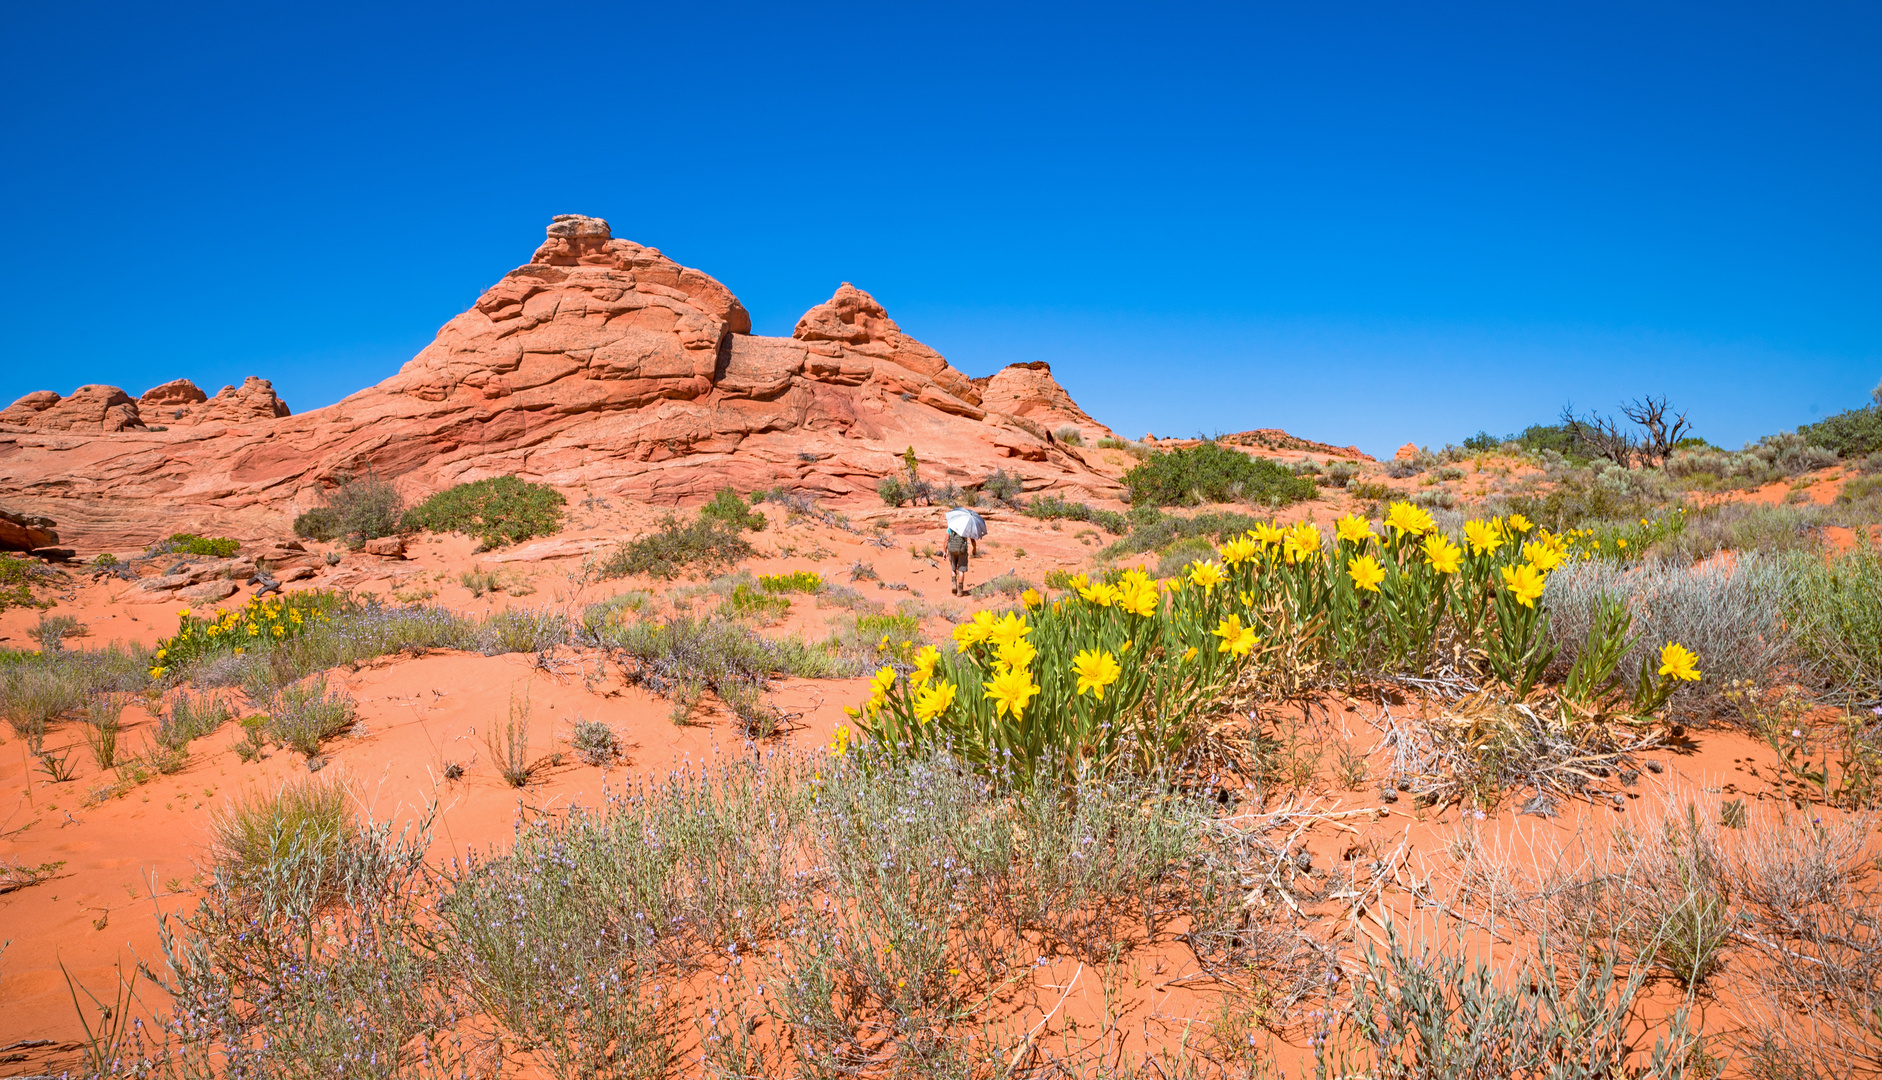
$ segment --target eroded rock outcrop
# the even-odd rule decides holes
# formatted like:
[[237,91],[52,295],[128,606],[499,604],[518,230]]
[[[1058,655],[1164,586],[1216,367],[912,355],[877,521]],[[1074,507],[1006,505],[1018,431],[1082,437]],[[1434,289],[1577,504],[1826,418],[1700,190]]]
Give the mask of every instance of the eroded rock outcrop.
[[984,380],[980,401],[989,412],[1021,418],[1037,425],[1045,431],[1055,432],[1068,427],[1077,429],[1082,440],[1089,443],[1101,438],[1114,436],[1114,432],[1088,415],[1052,377],[1049,364],[1042,360],[1011,364]]
[[240,386],[225,386],[213,399],[187,378],[177,379],[146,391],[138,400],[139,411],[150,423],[165,425],[221,423],[240,423],[286,417],[292,413],[275,392],[270,380],[248,375]]
[[[141,412],[147,412],[154,416],[162,416],[162,410],[170,409],[187,411],[190,407],[208,400],[207,394],[187,378],[179,378],[148,390],[137,399]],[[184,412],[177,412],[170,418],[181,418]]]
[[16,425],[33,431],[93,433],[137,430],[145,427],[136,403],[122,388],[95,384],[80,387],[66,398],[52,391],[37,391],[26,395],[4,410],[0,410],[0,424]]
[[557,216],[530,262],[506,274],[395,375],[332,406],[291,417],[260,378],[196,403],[178,383],[161,387],[166,431],[91,427],[91,439],[50,439],[37,419],[69,402],[31,395],[0,416],[0,498],[36,510],[56,511],[72,539],[101,545],[143,542],[185,528],[276,533],[340,474],[373,470],[417,495],[465,480],[510,473],[541,482],[668,504],[702,499],[726,484],[744,491],[781,485],[833,497],[868,495],[911,444],[937,478],[975,484],[996,466],[1021,475],[1029,490],[1063,490],[1073,497],[1112,496],[1120,489],[1025,417],[1043,403],[1090,424],[1043,370],[998,384],[1013,413],[988,411],[984,389],[899,328],[875,299],[847,283],[803,316],[791,338],[752,336],[747,311],[723,284],[650,248],[615,237],[601,218]]
[[240,423],[253,420],[264,420],[290,416],[290,409],[277,395],[270,380],[248,375],[240,386],[225,386],[216,396],[205,401],[192,412],[190,419],[197,423],[223,422],[228,423]]
[[55,530],[56,523],[51,519],[0,510],[0,551],[28,551],[50,547],[59,543],[59,535]]

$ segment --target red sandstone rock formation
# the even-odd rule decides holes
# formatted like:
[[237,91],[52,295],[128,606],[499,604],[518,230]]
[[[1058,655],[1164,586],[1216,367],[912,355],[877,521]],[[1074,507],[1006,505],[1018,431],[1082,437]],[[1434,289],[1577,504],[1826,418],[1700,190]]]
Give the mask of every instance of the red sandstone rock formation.
[[263,420],[289,416],[291,410],[276,394],[270,381],[254,376],[247,376],[240,387],[226,386],[217,394],[191,411],[188,422],[201,423],[223,422],[236,423],[252,420]]
[[146,391],[138,400],[140,411],[150,422],[166,425],[220,423],[238,423],[289,416],[289,407],[277,397],[269,380],[249,375],[240,387],[226,385],[214,398],[210,398],[189,379],[178,379]]
[[1268,428],[1242,432],[1221,437],[1219,441],[1232,445],[1283,451],[1296,451],[1308,453],[1316,453],[1362,461],[1374,461],[1372,457],[1354,446],[1338,446],[1297,437],[1279,428]]
[[52,432],[117,432],[144,428],[137,404],[121,388],[101,385],[85,385],[63,398],[54,391],[37,391],[26,395],[0,413],[0,424],[16,425],[33,431]]
[[207,400],[207,395],[188,378],[180,378],[148,390],[138,398],[140,411],[148,411],[156,415],[156,410],[168,408],[172,409],[189,407]]
[[12,513],[0,509],[0,551],[30,551],[51,546],[59,543],[59,535],[54,529],[55,522],[49,519]]
[[988,378],[975,381],[982,387],[981,402],[989,412],[1025,419],[1045,431],[1056,432],[1067,427],[1077,428],[1082,440],[1089,443],[1105,437],[1115,437],[1114,432],[1085,413],[1051,375],[1049,364],[1043,361],[1013,363]]
[[[901,450],[913,444],[934,479],[975,484],[996,466],[1020,474],[1029,490],[1060,490],[1074,497],[1115,496],[1118,485],[1087,467],[1075,450],[1050,443],[1024,413],[988,413],[980,387],[897,326],[874,299],[847,284],[803,317],[792,339],[751,336],[749,315],[724,285],[649,248],[613,237],[605,220],[570,215],[556,218],[530,263],[511,271],[392,377],[327,408],[289,417],[265,381],[254,378],[203,403],[167,404],[187,391],[165,386],[166,431],[141,430],[141,423],[49,428],[38,419],[74,400],[33,394],[0,415],[0,499],[64,521],[67,540],[91,547],[142,543],[182,529],[256,535],[279,531],[341,474],[373,469],[418,496],[457,482],[502,474],[666,504],[702,499],[724,485],[747,491],[780,485],[828,496],[871,496],[876,479],[897,469]],[[1000,398],[1016,407],[1065,397],[1044,371]]]

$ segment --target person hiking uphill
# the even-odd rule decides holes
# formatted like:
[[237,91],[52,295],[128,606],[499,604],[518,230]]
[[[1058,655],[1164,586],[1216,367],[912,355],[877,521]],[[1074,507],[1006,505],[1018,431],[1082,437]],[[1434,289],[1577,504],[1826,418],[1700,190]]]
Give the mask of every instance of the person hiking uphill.
[[977,556],[977,539],[962,535],[950,524],[946,533],[946,549],[953,581],[953,594],[957,596],[966,595],[965,578],[971,554]]

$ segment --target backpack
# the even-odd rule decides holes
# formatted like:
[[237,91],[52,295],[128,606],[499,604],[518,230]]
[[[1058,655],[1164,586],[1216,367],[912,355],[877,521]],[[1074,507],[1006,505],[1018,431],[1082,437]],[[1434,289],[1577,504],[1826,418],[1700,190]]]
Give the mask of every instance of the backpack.
[[967,538],[950,529],[947,536],[946,549],[950,555],[960,555],[968,552],[968,542]]

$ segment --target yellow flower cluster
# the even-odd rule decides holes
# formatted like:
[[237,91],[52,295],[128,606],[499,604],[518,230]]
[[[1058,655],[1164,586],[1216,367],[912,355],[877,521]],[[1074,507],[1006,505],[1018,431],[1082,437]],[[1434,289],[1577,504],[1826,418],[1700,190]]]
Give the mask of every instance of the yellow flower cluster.
[[241,656],[250,648],[267,647],[295,638],[311,625],[326,621],[319,594],[297,593],[286,597],[278,595],[253,597],[243,608],[193,616],[189,607],[179,610],[179,626],[176,634],[160,643],[157,659],[164,662],[151,669],[151,677],[160,679],[176,666],[207,654],[227,650]]
[[[1141,566],[1097,580],[1080,573],[1056,597],[1026,588],[1012,611],[982,610],[952,629],[953,653],[927,646],[878,670],[858,717],[863,735],[897,747],[942,738],[981,763],[1039,760],[1055,751],[1104,757],[1134,730],[1155,733],[1136,750],[1148,760],[1173,741],[1182,721],[1253,659],[1264,635],[1294,625],[1317,637],[1309,645],[1337,663],[1424,663],[1449,625],[1487,651],[1498,676],[1526,692],[1536,675],[1501,657],[1530,657],[1529,642],[1547,620],[1540,604],[1550,573],[1576,556],[1573,533],[1558,536],[1517,514],[1465,522],[1456,537],[1441,529],[1430,511],[1403,501],[1390,504],[1381,524],[1351,513],[1332,523],[1330,539],[1311,520],[1284,527],[1267,521],[1220,542],[1213,557],[1196,560],[1160,583]],[[1696,657],[1671,642],[1662,653],[1661,681],[1697,679]]]

